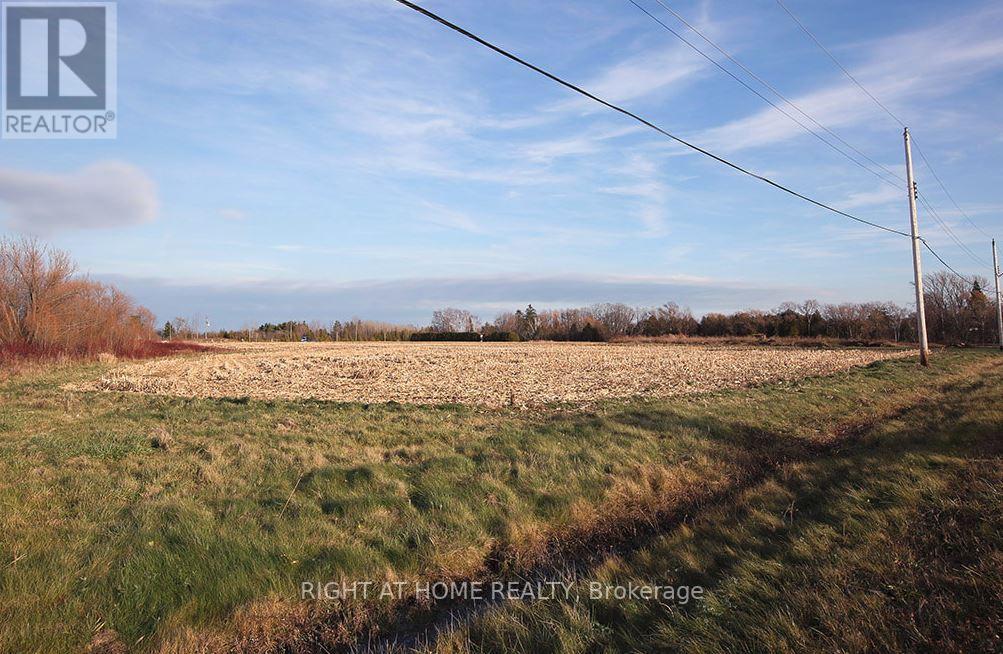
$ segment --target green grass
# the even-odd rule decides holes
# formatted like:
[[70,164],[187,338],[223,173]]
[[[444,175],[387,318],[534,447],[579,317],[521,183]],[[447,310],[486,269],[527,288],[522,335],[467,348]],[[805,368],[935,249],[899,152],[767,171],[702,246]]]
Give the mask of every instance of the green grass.
[[[294,609],[300,581],[398,576],[478,576],[490,557],[513,569],[532,564],[554,534],[579,534],[585,543],[590,529],[632,517],[625,504],[671,508],[673,502],[723,490],[768,464],[804,457],[805,448],[839,427],[876,421],[904,407],[929,404],[939,384],[968,384],[990,373],[992,381],[970,393],[999,394],[999,368],[991,353],[943,353],[929,371],[904,361],[881,363],[825,379],[662,401],[610,402],[588,412],[483,410],[458,406],[429,407],[239,400],[194,400],[123,394],[67,393],[60,386],[99,374],[96,365],[65,368],[0,383],[0,651],[52,653],[79,651],[100,631],[112,628],[131,651],[152,651],[229,630],[235,612],[254,601]],[[853,507],[829,507],[823,500],[852,486],[897,473],[885,465],[905,466],[904,476],[933,454],[902,450],[902,462],[872,453],[869,469],[842,460],[845,469],[808,470],[813,462],[790,463],[810,488],[780,486],[763,502],[779,502],[816,492],[800,515],[812,516],[813,506],[842,515]],[[575,643],[616,647],[634,642],[578,607],[563,607]],[[716,628],[697,612],[668,623],[639,606],[627,619],[659,628],[661,648]],[[984,429],[985,415],[966,405],[942,419],[975,430]],[[792,528],[756,536],[768,550],[799,542]],[[710,567],[699,557],[690,562],[703,580],[728,579],[742,570]],[[853,514],[852,542],[886,524],[859,512]],[[770,562],[750,558],[741,579],[762,584]],[[947,478],[965,455],[947,451],[930,475]],[[474,627],[442,645],[489,647]],[[535,617],[497,616],[498,634]],[[701,549],[697,527],[677,546]],[[649,557],[675,556],[672,543]],[[893,430],[903,419],[894,417],[880,428]],[[745,589],[734,594],[757,602]]]
[[[443,634],[427,652],[668,652],[721,653],[748,652],[1000,652],[1003,645],[1003,443],[1003,372],[998,365],[989,375],[947,385],[941,397],[875,426],[858,441],[828,455],[783,466],[781,472],[627,556],[610,558],[577,582],[577,600],[508,604],[488,610],[465,625]],[[683,603],[588,598],[591,582],[613,585],[701,586],[705,599]]]

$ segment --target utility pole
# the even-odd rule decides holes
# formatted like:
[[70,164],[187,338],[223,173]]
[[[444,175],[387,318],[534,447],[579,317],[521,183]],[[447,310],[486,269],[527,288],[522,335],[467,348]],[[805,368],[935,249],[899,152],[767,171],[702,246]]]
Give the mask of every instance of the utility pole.
[[922,269],[920,248],[921,242],[919,234],[916,201],[918,191],[914,180],[909,130],[905,127],[904,136],[908,192],[911,226],[912,246],[916,300],[918,333],[920,350],[920,363],[924,366],[929,366],[929,348],[926,324]]
[[1001,275],[998,259],[995,238],[992,241],[992,248],[994,268],[994,277],[996,297],[997,321],[998,332],[1000,345],[1000,349],[1003,350],[1003,307],[1001,307],[1000,279]]

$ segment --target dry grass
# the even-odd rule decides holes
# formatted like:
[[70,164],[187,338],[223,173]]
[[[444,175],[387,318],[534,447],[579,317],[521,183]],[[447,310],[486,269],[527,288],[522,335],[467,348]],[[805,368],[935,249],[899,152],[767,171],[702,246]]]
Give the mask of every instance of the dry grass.
[[630,343],[727,346],[796,347],[817,349],[858,348],[904,348],[906,343],[874,338],[858,338],[852,339],[828,337],[778,336],[768,336],[761,334],[742,336],[707,336],[672,334],[656,336],[624,336],[611,339],[613,343]]
[[[508,654],[516,652],[680,652],[690,654],[719,654],[727,652],[909,652],[1001,652],[1003,615],[1003,513],[1003,445],[999,440],[1001,369],[997,364],[980,378],[956,379],[926,389],[923,401],[873,423],[853,438],[817,455],[788,461],[757,483],[695,513],[684,524],[648,541],[636,551],[609,557],[584,576],[569,579],[579,585],[570,600],[500,603],[473,615],[469,621],[455,620],[425,646],[387,648],[389,652],[432,654]],[[687,604],[588,597],[588,583],[613,584],[698,585],[706,591],[702,600]],[[767,453],[772,447],[766,442],[754,450]]]
[[227,345],[225,350],[196,358],[174,358],[122,366],[77,389],[123,391],[194,397],[251,397],[257,399],[312,399],[370,403],[393,402],[419,404],[463,403],[492,406],[529,405],[564,402],[581,404],[603,399],[637,397],[667,397],[831,374],[877,361],[911,355],[907,351],[843,349],[835,350],[774,349],[770,348],[558,343],[300,343]]
[[105,365],[112,365],[121,360],[140,360],[196,352],[210,352],[213,348],[199,344],[180,341],[170,342],[148,340],[135,342],[109,351],[88,354],[86,351],[69,351],[56,348],[35,347],[0,343],[0,381],[7,380],[15,376],[37,374],[56,367],[75,365],[85,361],[95,361]]
[[[998,428],[999,360],[989,351],[950,351],[925,370],[908,360],[886,362],[823,378],[666,400],[604,402],[582,411],[483,410],[466,407],[184,398],[136,393],[66,393],[65,384],[95,379],[105,368],[96,363],[60,367],[0,384],[0,568],[0,651],[39,654],[125,646],[129,652],[305,652],[348,641],[397,619],[365,601],[345,615],[341,606],[301,602],[297,593],[303,580],[479,579],[492,574],[516,575],[551,555],[567,561],[620,537],[633,539],[652,519],[684,503],[739,486],[764,463],[829,442],[828,434],[857,434],[856,426],[882,421],[923,444],[929,423],[949,434],[977,419],[984,429]],[[879,465],[855,465],[847,469],[880,482],[887,477]],[[910,455],[879,448],[890,460],[910,463]],[[204,355],[193,355],[178,364],[198,363]],[[932,416],[916,411],[922,405],[938,412]],[[985,411],[968,417],[969,405]]]

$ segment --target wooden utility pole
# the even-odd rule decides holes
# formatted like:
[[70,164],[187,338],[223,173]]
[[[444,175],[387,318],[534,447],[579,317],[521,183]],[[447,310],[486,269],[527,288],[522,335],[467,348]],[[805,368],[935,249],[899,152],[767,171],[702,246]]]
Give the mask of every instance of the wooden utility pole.
[[992,247],[994,270],[994,276],[996,299],[997,319],[997,323],[1000,346],[1000,349],[1003,350],[1003,307],[1001,307],[1001,303],[1000,282],[1001,273],[998,261],[995,239],[992,239]]
[[916,293],[917,322],[920,351],[920,363],[924,366],[929,366],[929,348],[926,324],[922,269],[921,260],[921,242],[919,234],[916,201],[918,192],[914,181],[910,139],[908,128],[904,129],[904,137],[909,205],[910,212],[915,289]]

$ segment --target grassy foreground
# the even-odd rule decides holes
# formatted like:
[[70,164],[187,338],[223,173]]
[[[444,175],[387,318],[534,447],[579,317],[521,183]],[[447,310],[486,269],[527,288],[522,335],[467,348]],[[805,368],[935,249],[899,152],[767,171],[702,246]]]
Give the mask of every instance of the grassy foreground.
[[[990,375],[949,384],[938,402],[928,402],[868,430],[862,437],[827,456],[782,465],[778,473],[626,556],[612,556],[576,582],[576,600],[511,603],[489,609],[462,626],[450,629],[419,651],[443,654],[465,652],[920,652],[989,653],[1003,650],[1003,377],[998,366]],[[703,601],[680,603],[588,597],[592,583],[605,587],[630,585],[701,586]]]
[[[601,577],[697,579],[710,590],[706,601],[681,611],[646,603],[497,606],[435,644],[442,651],[650,651],[688,645],[694,651],[738,651],[742,642],[779,650],[834,643],[847,649],[907,649],[912,632],[974,614],[999,575],[1000,523],[983,523],[999,505],[999,484],[983,468],[999,470],[998,450],[987,449],[1003,423],[1003,360],[990,353],[942,353],[929,371],[904,361],[882,363],[824,379],[655,402],[609,403],[586,413],[292,402],[193,400],[135,395],[63,392],[60,385],[98,375],[100,367],[79,365],[0,384],[0,652],[127,651],[267,651],[276,640],[295,650],[346,644],[355,632],[316,626],[339,615],[336,608],[297,602],[301,581],[336,579],[467,578],[537,569],[549,560],[641,532],[637,525],[714,501],[697,519],[634,554],[612,559],[594,572]],[[832,442],[860,433],[859,443],[833,453]],[[954,565],[965,552],[978,552],[977,561]],[[965,523],[968,530],[947,528],[937,520]],[[953,515],[950,507],[972,507],[973,514]]]

